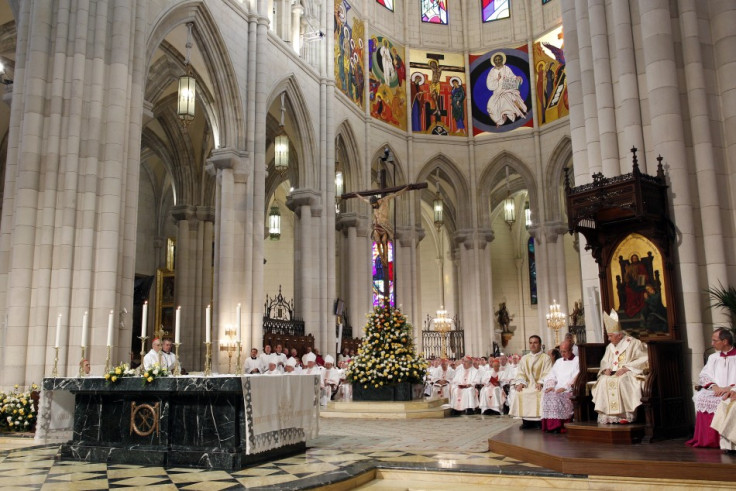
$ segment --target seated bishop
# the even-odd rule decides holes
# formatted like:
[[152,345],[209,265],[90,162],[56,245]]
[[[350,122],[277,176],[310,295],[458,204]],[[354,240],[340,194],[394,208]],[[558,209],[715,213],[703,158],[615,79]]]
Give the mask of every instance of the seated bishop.
[[645,378],[645,372],[648,368],[648,355],[647,346],[621,329],[617,313],[614,309],[609,316],[603,311],[603,316],[608,338],[610,342],[606,348],[600,367],[597,380],[592,389],[592,396],[599,423],[629,423],[634,421],[636,408],[641,404],[642,388]]
[[503,409],[506,398],[505,392],[501,386],[501,378],[502,372],[500,368],[500,360],[497,358],[492,361],[490,369],[483,372],[480,378],[482,387],[479,396],[479,404],[482,414],[490,415],[495,414],[499,415],[503,413]]
[[323,398],[323,406],[337,394],[340,383],[341,376],[342,374],[340,369],[334,366],[334,358],[329,354],[324,357],[323,380],[324,385]]
[[551,359],[542,349],[541,337],[532,334],[529,339],[529,346],[530,352],[523,356],[518,365],[518,371],[515,383],[515,394],[511,401],[509,414],[522,420],[521,429],[541,428],[541,398],[544,379],[552,367]]
[[565,339],[560,345],[560,352],[561,356],[555,363],[545,379],[542,400],[542,430],[548,432],[565,432],[564,424],[572,419],[573,413],[573,405],[571,400],[572,390],[579,373],[579,361],[573,352],[571,340]]
[[718,328],[712,334],[711,344],[716,351],[709,356],[706,364],[700,372],[698,384],[701,388],[694,396],[696,419],[694,437],[686,443],[693,447],[701,447],[720,448],[724,450],[735,450],[736,434],[736,413],[731,410],[732,403],[731,398],[732,391],[736,385],[736,350],[732,333],[728,329]]
[[464,411],[468,414],[473,414],[479,405],[478,394],[475,385],[480,382],[480,378],[478,370],[473,365],[473,361],[471,357],[467,356],[462,359],[462,365],[456,369],[452,382],[451,393],[451,406],[453,410],[457,412]]
[[440,365],[432,369],[429,374],[431,387],[430,399],[434,400],[441,398],[450,398],[450,388],[456,371],[451,367],[448,359],[443,357],[440,361]]
[[313,352],[309,352],[303,357],[306,362],[306,368],[302,369],[302,374],[309,375],[319,375],[320,379],[320,403],[323,407],[327,403],[325,383],[324,376],[324,368],[316,364],[317,357]]

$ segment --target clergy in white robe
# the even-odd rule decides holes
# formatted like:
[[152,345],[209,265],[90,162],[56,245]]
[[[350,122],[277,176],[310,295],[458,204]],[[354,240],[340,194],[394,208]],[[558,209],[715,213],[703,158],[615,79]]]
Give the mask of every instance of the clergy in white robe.
[[341,371],[334,366],[334,358],[329,354],[324,357],[325,364],[323,370],[323,375],[324,391],[323,395],[324,399],[324,405],[326,405],[328,400],[329,402],[337,392],[340,385]]
[[264,373],[268,370],[268,366],[271,353],[272,355],[272,350],[270,345],[265,345],[263,352],[259,355],[259,359],[261,363],[260,372]]
[[719,433],[720,441],[720,446],[724,453],[732,454],[736,454],[736,386],[723,396],[724,400],[720,403],[712,421],[712,428]]
[[[733,334],[726,329],[718,328],[712,334],[711,343],[715,352],[709,356],[706,364],[700,372],[698,384],[702,387],[694,396],[696,415],[696,424],[693,438],[686,443],[690,446],[699,447],[721,448],[725,450],[736,450],[735,440],[726,436],[734,425],[728,425],[726,415],[730,412],[730,393],[736,385],[736,349],[733,344]],[[729,402],[724,402],[724,398],[729,398]]]
[[506,398],[505,392],[501,386],[501,372],[499,359],[496,359],[492,362],[491,369],[484,371],[481,376],[481,381],[482,387],[479,394],[479,404],[482,414],[502,414],[504,405]]
[[477,391],[475,385],[480,382],[478,370],[472,366],[472,357],[465,357],[462,361],[462,366],[457,368],[452,382],[451,395],[451,406],[454,411],[464,411],[469,414],[474,413],[479,404]]
[[278,369],[278,358],[275,353],[271,353],[267,360],[267,369],[264,373],[264,375],[279,375],[283,373]]
[[251,351],[251,356],[246,359],[244,366],[244,374],[256,374],[261,373],[261,361],[258,355],[258,351],[255,347]]
[[172,343],[171,339],[165,338],[162,343],[162,367],[166,368],[169,372],[173,372],[176,364],[176,355],[172,351]]
[[325,388],[323,368],[316,364],[316,355],[311,352],[304,355],[304,359],[307,364],[307,367],[303,369],[302,374],[311,375],[320,375],[320,403],[322,406],[326,406],[327,400],[325,396],[326,392]]
[[277,368],[283,373],[286,361],[287,361],[287,355],[283,351],[282,345],[277,344],[274,354],[276,355],[277,361]]
[[542,344],[540,336],[532,335],[529,339],[530,352],[523,356],[519,363],[518,372],[515,383],[516,392],[510,406],[510,415],[523,419],[522,429],[541,427],[541,398],[544,379],[552,366],[551,358],[540,349]]
[[446,357],[440,361],[440,365],[430,371],[430,378],[431,390],[430,399],[433,400],[441,398],[450,398],[451,383],[453,380],[455,374],[455,370],[449,366],[449,361]]
[[544,390],[542,398],[542,430],[548,432],[565,432],[564,423],[571,420],[573,415],[573,405],[571,400],[572,390],[579,373],[579,360],[573,353],[571,341],[565,340],[560,345],[561,358],[556,361],[544,381]]
[[641,404],[642,388],[645,378],[644,373],[648,368],[648,352],[645,344],[622,331],[616,311],[612,311],[611,316],[603,312],[604,320],[610,343],[607,347],[601,362],[598,378],[591,391],[595,409],[598,414],[598,422],[602,424],[613,423],[629,423],[634,421],[636,408]]
[[297,373],[295,370],[297,365],[297,361],[295,358],[291,357],[287,359],[287,360],[284,367],[284,373],[286,374],[293,375]]
[[156,365],[161,367],[165,366],[165,362],[163,358],[162,346],[162,342],[159,338],[155,338],[152,342],[152,348],[145,356],[143,362],[143,366],[145,370],[150,370]]

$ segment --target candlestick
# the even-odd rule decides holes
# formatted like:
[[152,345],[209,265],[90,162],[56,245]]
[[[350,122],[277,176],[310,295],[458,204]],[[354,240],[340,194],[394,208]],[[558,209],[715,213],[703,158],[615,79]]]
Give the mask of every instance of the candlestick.
[[206,308],[206,329],[205,333],[206,337],[205,343],[211,343],[211,320],[210,316],[211,312],[211,307],[209,304]]
[[174,344],[175,350],[175,361],[173,373],[174,376],[180,376],[181,374],[180,364],[179,357],[178,353],[180,344],[179,342],[175,342]]
[[241,333],[241,305],[242,304],[238,303],[236,309],[236,340],[239,344],[242,340]]
[[83,349],[87,346],[88,342],[88,312],[85,312],[83,317],[82,328],[82,340],[81,345]]
[[236,361],[237,365],[236,370],[236,375],[242,375],[241,351],[241,342],[239,338],[237,342],[237,357]]
[[55,350],[54,364],[52,372],[52,377],[57,379],[58,375],[58,358],[59,346],[55,346],[54,350]]
[[179,344],[180,342],[180,332],[181,310],[181,306],[178,306],[176,311],[175,318],[175,344]]
[[86,350],[86,346],[81,346],[81,357],[79,365],[79,373],[78,375],[80,378],[85,376],[84,365],[84,361],[86,358],[85,354]]
[[146,300],[143,305],[142,322],[141,333],[141,337],[146,338],[147,330],[147,325],[148,307],[148,303]]
[[60,344],[60,336],[61,322],[62,314],[58,314],[57,319],[56,330],[55,345],[54,345],[58,350],[58,348]]
[[108,373],[111,369],[111,352],[112,346],[108,344],[106,348],[106,356],[105,369],[105,373]]
[[211,371],[211,343],[212,342],[209,341],[205,342],[206,348],[206,354],[204,371],[204,375],[207,376],[211,376],[212,372]]
[[147,337],[148,336],[140,336],[139,338],[141,342],[140,361],[140,365],[138,368],[138,373],[141,374],[144,366],[145,348],[145,344]]
[[107,347],[111,347],[113,343],[113,319],[114,311],[110,310],[108,321],[107,343],[106,345]]

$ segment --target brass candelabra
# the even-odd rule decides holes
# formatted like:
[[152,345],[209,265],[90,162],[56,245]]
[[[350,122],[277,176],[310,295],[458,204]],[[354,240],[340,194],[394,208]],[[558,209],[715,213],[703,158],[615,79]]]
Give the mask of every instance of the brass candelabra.
[[60,347],[56,346],[54,348],[55,352],[54,363],[52,371],[52,377],[57,379],[58,375],[58,360],[59,348]]
[[565,326],[567,317],[565,313],[561,311],[560,305],[553,298],[553,302],[549,308],[549,312],[546,314],[547,326],[555,332],[555,346],[559,346],[559,330]]
[[174,343],[175,353],[175,361],[174,365],[173,374],[175,376],[179,376],[181,375],[181,371],[179,355],[179,348],[181,343]]
[[144,365],[144,360],[146,352],[145,351],[145,343],[148,338],[148,336],[139,336],[138,339],[140,339],[141,343],[140,360],[140,364],[138,368],[138,374],[140,375],[142,372]]
[[81,358],[79,364],[79,371],[78,375],[80,378],[85,376],[84,365],[84,361],[86,358],[86,348],[85,346],[81,346]]
[[111,351],[112,347],[108,345],[106,351],[106,355],[105,370],[104,368],[105,373],[108,373],[111,369]]
[[204,370],[204,375],[207,376],[211,376],[212,373],[211,368],[211,360],[212,354],[211,350],[212,346],[211,347],[211,342],[205,342],[206,348],[206,354]]
[[237,341],[237,356],[236,361],[237,365],[236,370],[236,375],[242,375],[242,371],[241,352],[241,340]]

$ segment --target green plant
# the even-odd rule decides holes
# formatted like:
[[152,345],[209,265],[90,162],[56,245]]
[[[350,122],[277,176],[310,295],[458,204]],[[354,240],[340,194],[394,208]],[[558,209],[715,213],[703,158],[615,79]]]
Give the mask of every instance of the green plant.
[[114,384],[120,381],[122,378],[135,376],[136,374],[135,370],[130,369],[129,365],[126,363],[121,363],[121,364],[113,368],[108,372],[104,376],[104,377],[108,383]]
[[149,369],[144,371],[142,375],[143,385],[151,383],[156,379],[161,377],[165,377],[169,376],[169,372],[165,367],[161,367],[157,362]]
[[730,315],[731,321],[731,330],[734,330],[734,319],[736,319],[736,290],[733,286],[725,287],[720,282],[718,287],[712,287],[705,291],[711,296],[711,306],[726,309]]
[[31,394],[31,391],[38,391],[38,386],[34,383],[29,390],[24,392],[19,392],[19,386],[15,385],[14,390],[9,393],[0,392],[0,430],[18,432],[25,432],[34,431],[36,420],[36,413]]

